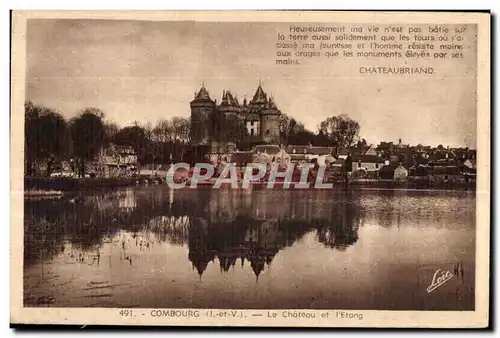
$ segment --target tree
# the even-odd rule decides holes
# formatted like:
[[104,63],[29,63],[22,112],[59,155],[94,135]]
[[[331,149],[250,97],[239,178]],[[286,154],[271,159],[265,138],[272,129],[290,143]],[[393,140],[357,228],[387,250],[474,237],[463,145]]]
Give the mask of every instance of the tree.
[[190,143],[191,141],[190,134],[191,124],[190,119],[186,118],[182,118],[182,119],[179,125],[179,138],[185,143]]
[[290,119],[289,128],[289,134],[291,135],[298,134],[298,133],[306,131],[306,129],[303,123],[297,121],[296,119],[292,118]]
[[280,139],[282,143],[287,144],[288,144],[290,120],[289,116],[284,113],[283,112],[280,116],[279,124],[280,134]]
[[30,100],[25,103],[25,152],[26,174],[31,176],[34,163],[36,162],[39,156],[38,149],[38,143],[40,128],[39,130],[38,119],[42,111],[41,107],[34,105]]
[[25,149],[27,169],[27,175],[31,174],[33,163],[39,160],[48,159],[47,174],[50,175],[52,162],[56,159],[61,159],[68,152],[68,130],[66,121],[60,114],[51,109],[35,105],[29,101],[25,103]]
[[153,128],[153,134],[156,140],[160,141],[161,142],[166,142],[170,140],[172,140],[173,134],[173,127],[170,121],[166,119],[161,119],[163,120],[158,121],[157,125]]
[[368,144],[365,138],[363,138],[359,140],[358,139],[356,147],[359,148],[363,148],[368,146]]
[[148,142],[146,129],[136,123],[135,125],[122,128],[115,136],[114,142],[118,145],[127,146],[133,147],[137,154],[139,158],[144,158],[146,155]]
[[116,123],[112,122],[106,122],[104,123],[105,137],[105,143],[108,144],[113,142],[116,135],[120,129],[119,127]]
[[171,122],[173,137],[174,140],[178,140],[179,136],[180,135],[183,122],[182,118],[177,116],[173,116],[175,117],[172,117]]
[[183,161],[184,157],[184,152],[185,154],[188,150],[188,146],[191,142],[191,132],[190,134],[191,126],[190,119],[186,118],[179,118],[177,125],[178,130],[177,131],[178,137],[180,141],[181,145],[180,150],[180,160]]
[[318,146],[328,146],[330,143],[328,136],[326,135],[320,130],[317,135],[316,135],[314,144]]
[[280,114],[280,138],[284,144],[288,144],[305,145],[313,143],[314,137],[314,133],[306,129],[303,123],[299,122],[294,118],[291,118],[285,114]]
[[71,121],[71,133],[73,144],[73,150],[75,155],[79,161],[79,171],[82,178],[85,174],[85,162],[93,160],[98,153],[105,142],[105,126],[103,121],[104,113],[96,108],[85,108],[80,113],[80,114]]
[[152,141],[153,139],[153,128],[151,122],[147,122],[143,127],[143,128],[145,132],[146,139],[149,141]]
[[346,115],[342,115],[336,116],[329,117],[320,123],[319,128],[319,132],[321,132],[328,137],[332,145],[342,148],[352,146],[358,138],[360,127],[359,123],[351,119]]
[[175,116],[170,119],[165,119],[159,120],[152,130],[152,139],[154,142],[155,154],[155,158],[158,158],[161,163],[166,163],[177,159],[177,157],[182,158],[187,146],[191,141],[191,124],[189,118]]

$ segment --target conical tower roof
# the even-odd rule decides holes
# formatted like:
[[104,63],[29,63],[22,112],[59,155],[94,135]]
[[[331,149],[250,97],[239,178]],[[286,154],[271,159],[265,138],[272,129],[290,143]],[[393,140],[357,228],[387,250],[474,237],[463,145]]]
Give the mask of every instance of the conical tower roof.
[[261,84],[260,83],[255,93],[251,102],[255,104],[263,104],[267,102],[267,95],[262,88]]
[[237,100],[236,96],[232,94],[230,90],[224,90],[221,102],[221,105],[235,106],[239,106],[238,100]]
[[196,94],[195,92],[195,96],[194,100],[197,101],[205,101],[210,100],[211,102],[211,99],[208,92],[204,86],[204,84],[203,83],[200,89]]
[[232,104],[236,106],[239,106],[239,102],[236,95],[235,95],[233,96],[232,97]]
[[223,92],[221,101],[221,105],[227,105],[229,103],[228,100],[228,96],[226,91],[224,89]]

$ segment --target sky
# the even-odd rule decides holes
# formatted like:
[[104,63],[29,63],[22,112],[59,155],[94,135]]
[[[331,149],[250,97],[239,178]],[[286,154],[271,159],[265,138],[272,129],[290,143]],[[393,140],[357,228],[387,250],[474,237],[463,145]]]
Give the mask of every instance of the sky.
[[[203,82],[213,99],[220,101],[223,89],[229,89],[242,101],[245,96],[250,100],[260,81],[264,90],[273,97],[280,110],[303,123],[312,131],[316,131],[318,123],[330,116],[345,114],[360,123],[360,135],[373,145],[385,140],[412,144],[461,146],[476,147],[476,65],[475,26],[467,26],[462,58],[432,61],[397,59],[318,58],[303,59],[300,65],[275,65],[277,33],[288,33],[289,23],[234,23],[179,21],[175,22],[114,20],[29,19],[27,29],[26,100],[55,109],[68,118],[75,116],[84,107],[95,107],[104,111],[106,118],[123,127],[137,122],[154,124],[160,119],[176,116],[190,117],[189,103]],[[360,67],[379,65],[392,66],[434,67],[436,73],[432,76],[368,75],[359,73]]]

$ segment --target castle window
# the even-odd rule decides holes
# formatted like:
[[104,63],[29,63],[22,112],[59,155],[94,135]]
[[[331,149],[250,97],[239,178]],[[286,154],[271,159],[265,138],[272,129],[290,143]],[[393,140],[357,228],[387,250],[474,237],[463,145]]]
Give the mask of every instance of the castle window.
[[270,130],[268,128],[266,131],[267,136],[268,135],[270,134]]
[[254,136],[254,129],[251,129],[250,132],[251,136]]
[[250,125],[253,126],[254,125],[254,121],[250,121]]

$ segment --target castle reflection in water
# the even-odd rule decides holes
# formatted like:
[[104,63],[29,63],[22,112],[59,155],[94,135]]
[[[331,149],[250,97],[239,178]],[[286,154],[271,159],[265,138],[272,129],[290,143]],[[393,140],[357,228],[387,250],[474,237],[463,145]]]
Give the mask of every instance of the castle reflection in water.
[[88,195],[84,194],[58,200],[25,201],[25,219],[24,254],[25,264],[29,265],[42,259],[49,259],[61,253],[67,245],[86,251],[98,250],[106,240],[116,238],[123,230],[136,234],[146,234],[155,241],[188,246],[188,259],[201,277],[210,262],[220,265],[221,272],[227,272],[238,264],[249,264],[257,278],[266,267],[271,265],[278,252],[300,240],[305,234],[314,232],[317,241],[332,249],[343,250],[357,241],[363,213],[357,197],[349,192],[341,192],[343,198],[334,198],[331,191],[277,191],[259,190],[251,192],[226,189],[214,190],[183,190],[174,192],[164,187],[145,187]]

